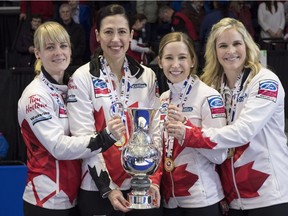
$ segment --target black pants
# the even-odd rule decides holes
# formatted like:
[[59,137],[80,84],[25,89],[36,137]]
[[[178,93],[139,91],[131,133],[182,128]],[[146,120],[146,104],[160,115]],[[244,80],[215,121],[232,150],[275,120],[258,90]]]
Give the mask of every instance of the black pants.
[[180,207],[172,209],[164,208],[163,207],[163,212],[164,216],[221,216],[219,205],[218,203],[215,204],[210,206],[199,208],[180,208]]
[[[99,192],[95,191],[88,191],[82,190],[80,189],[78,201],[78,206],[80,211],[80,215],[83,216],[137,216],[162,216],[162,208],[157,209],[133,210],[127,213],[126,214],[120,211],[115,211],[108,198],[102,198]],[[122,191],[125,198],[127,195],[128,191]]]
[[260,208],[248,210],[238,210],[230,209],[229,212],[229,216],[287,216],[288,214],[288,203],[282,203],[284,204],[280,204],[267,207]]
[[79,213],[77,207],[65,210],[60,210],[48,209],[36,206],[31,204],[24,201],[24,216],[79,216]]

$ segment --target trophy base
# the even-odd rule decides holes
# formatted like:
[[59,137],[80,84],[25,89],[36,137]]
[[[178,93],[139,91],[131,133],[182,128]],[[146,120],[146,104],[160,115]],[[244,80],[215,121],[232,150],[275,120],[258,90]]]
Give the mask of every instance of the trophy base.
[[127,208],[134,209],[151,209],[156,207],[152,204],[152,196],[148,194],[145,191],[145,194],[141,193],[142,194],[133,194],[133,192],[132,192],[128,194],[128,201],[130,202],[130,206]]

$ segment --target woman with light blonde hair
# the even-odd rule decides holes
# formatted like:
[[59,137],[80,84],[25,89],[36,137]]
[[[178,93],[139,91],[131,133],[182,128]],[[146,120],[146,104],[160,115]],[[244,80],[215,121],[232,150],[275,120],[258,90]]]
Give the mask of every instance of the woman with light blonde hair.
[[94,133],[88,136],[71,137],[68,122],[66,103],[66,95],[68,88],[67,84],[68,80],[65,71],[69,65],[71,57],[71,45],[68,33],[61,25],[55,22],[46,22],[39,26],[35,33],[34,38],[35,53],[37,60],[35,67],[36,78],[24,89],[21,97],[18,102],[18,119],[22,135],[27,148],[27,156],[28,178],[23,197],[24,203],[24,216],[78,216],[78,212],[76,206],[76,200],[81,178],[81,173],[80,160],[75,160],[82,158],[94,156],[99,153],[109,148],[114,142],[107,134],[101,133],[96,138]]
[[284,101],[285,93],[281,82],[275,73],[261,65],[259,49],[242,23],[232,18],[224,18],[213,26],[208,41],[205,55],[206,63],[202,80],[219,91],[224,100],[228,125],[220,128],[199,128],[193,125],[186,131],[185,139],[190,140],[187,144],[191,147],[198,148],[218,149],[229,148],[229,155],[225,162],[221,164],[219,171],[226,199],[230,207],[229,216],[245,215],[250,216],[269,216],[273,215],[286,216],[288,211],[288,174],[287,170],[288,158],[287,138],[284,131],[285,122]]
[[224,18],[219,22],[212,27],[213,32],[211,32],[207,42],[207,45],[205,53],[205,58],[206,62],[201,79],[210,86],[214,86],[218,91],[219,89],[223,72],[224,74],[223,67],[217,59],[216,48],[216,40],[225,30],[230,29],[236,29],[242,36],[246,47],[246,51],[247,55],[243,66],[246,68],[251,68],[252,75],[251,78],[255,76],[259,72],[261,68],[260,57],[260,50],[258,46],[254,41],[250,34],[247,31],[244,25],[240,22],[235,19],[228,18]]

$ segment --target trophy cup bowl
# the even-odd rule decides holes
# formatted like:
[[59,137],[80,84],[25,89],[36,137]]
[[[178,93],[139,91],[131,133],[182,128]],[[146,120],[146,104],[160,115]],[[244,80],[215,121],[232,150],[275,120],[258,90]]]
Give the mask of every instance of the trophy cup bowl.
[[154,117],[157,110],[153,109],[127,108],[127,122],[130,126],[128,143],[123,147],[121,161],[123,167],[126,172],[132,176],[131,185],[132,191],[128,195],[128,199],[130,203],[130,208],[135,209],[149,209],[155,207],[152,202],[152,196],[149,191],[150,184],[149,175],[151,175],[157,170],[161,157],[161,152],[153,142],[149,129],[153,122]]

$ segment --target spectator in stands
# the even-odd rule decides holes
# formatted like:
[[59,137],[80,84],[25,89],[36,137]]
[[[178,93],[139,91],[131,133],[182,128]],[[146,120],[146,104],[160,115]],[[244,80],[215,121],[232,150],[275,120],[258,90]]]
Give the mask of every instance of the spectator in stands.
[[143,42],[142,33],[142,29],[146,27],[145,26],[147,19],[145,15],[143,14],[136,14],[132,16],[131,15],[130,24],[132,26],[133,32],[133,38],[128,49],[127,54],[134,58],[138,63],[142,64],[147,65],[154,56],[154,53],[151,47],[149,47]]
[[243,23],[254,40],[255,33],[253,24],[252,19],[252,13],[251,15],[250,7],[247,5],[246,5],[245,1],[232,1],[230,5],[230,10],[236,15],[237,19]]
[[181,12],[187,16],[191,21],[192,22],[198,36],[199,38],[200,28],[201,24],[204,17],[206,13],[203,6],[204,4],[204,2],[203,1],[187,0],[185,1],[184,1],[182,5]]
[[0,160],[6,159],[9,147],[9,145],[7,141],[2,132],[0,132]]
[[71,6],[72,12],[72,17],[75,23],[82,24],[85,30],[85,31],[89,31],[91,27],[91,11],[88,5],[84,4],[85,3],[80,4],[79,1],[80,0],[68,0],[68,4]]
[[38,14],[42,16],[43,22],[49,20],[53,20],[54,16],[54,6],[53,1],[29,1],[21,0],[20,3],[20,14],[19,18],[20,20],[30,18],[29,15],[35,14]]
[[75,65],[79,66],[83,64],[84,62],[84,55],[86,47],[86,43],[85,34],[84,28],[79,24],[75,23],[73,19],[72,18],[72,10],[70,5],[66,3],[63,3],[59,8],[59,12],[61,20],[60,19],[60,24],[62,24],[70,36],[71,40],[72,48],[72,56],[71,65]]
[[203,50],[202,45],[199,38],[200,30],[201,25],[205,15],[206,15],[206,12],[204,8],[204,1],[186,0],[185,2],[184,0],[181,10],[181,12],[187,16],[191,21],[193,24],[194,28],[195,28],[198,39],[197,41],[194,41],[194,45],[197,57],[198,57],[198,74],[201,73],[202,69],[204,65],[204,54]]
[[38,27],[39,27],[42,22],[42,17],[38,14],[32,14],[31,20],[30,23],[29,28],[22,27],[21,31],[18,38],[16,45],[16,50],[19,55],[19,58],[17,62],[16,66],[23,67],[27,67],[34,66],[34,63],[36,59],[35,57],[34,50],[34,46],[33,39],[34,33]]
[[199,70],[201,70],[201,66],[203,61],[202,53],[202,49],[196,29],[192,21],[192,20],[189,19],[187,15],[182,12],[183,11],[176,12],[170,7],[167,5],[165,5],[159,8],[159,17],[161,21],[170,23],[171,27],[171,32],[177,31],[185,33],[191,38],[194,44],[195,50],[197,54],[197,57],[199,60],[200,65]]
[[205,45],[209,35],[211,29],[213,25],[225,17],[229,17],[236,18],[236,15],[232,12],[229,11],[230,3],[230,1],[228,0],[225,0],[221,1],[212,1],[213,5],[213,9],[208,13],[207,12],[201,24],[199,37],[200,37],[201,44],[203,49],[204,52],[205,50]]
[[71,6],[72,12],[72,17],[75,23],[77,23],[83,26],[84,30],[85,30],[86,42],[85,60],[90,60],[89,41],[90,31],[92,26],[91,24],[92,18],[90,6],[86,3],[80,3],[79,0],[68,0],[68,4]]
[[196,30],[192,22],[184,13],[180,12],[175,12],[170,6],[166,5],[163,5],[159,10],[159,17],[162,22],[167,22],[171,24],[171,32],[178,31],[186,33],[193,41],[198,40],[198,38]]
[[285,22],[285,16],[283,3],[278,1],[265,1],[260,4],[259,3],[258,12],[258,22],[261,27],[260,38],[261,36],[261,44],[262,48],[267,49],[269,48],[269,44],[267,44],[271,42],[268,40],[262,40],[265,38],[283,38],[284,34]]
[[89,45],[90,52],[90,56],[94,56],[92,55],[94,54],[96,50],[100,45],[97,41],[96,38],[96,19],[98,11],[99,10],[98,7],[95,7],[93,14],[92,25],[92,26],[90,30]]
[[145,38],[143,34],[143,38],[144,42],[150,45],[155,41],[157,40],[157,36],[158,18],[158,12],[157,14],[158,8],[158,3],[157,1],[145,0],[137,0],[136,3],[136,13],[140,14],[144,14],[147,18],[147,22],[144,29],[142,30],[145,30]]

